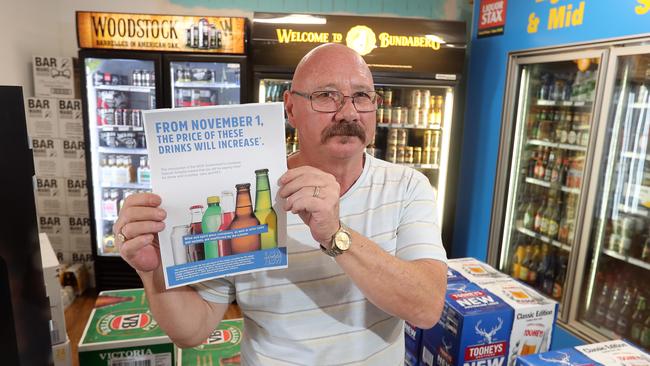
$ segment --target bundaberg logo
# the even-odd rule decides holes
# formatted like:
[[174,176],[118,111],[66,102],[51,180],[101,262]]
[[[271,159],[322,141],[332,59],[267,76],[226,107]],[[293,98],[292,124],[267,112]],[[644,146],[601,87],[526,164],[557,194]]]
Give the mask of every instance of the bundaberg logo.
[[354,50],[363,56],[371,52],[376,47],[376,37],[374,31],[370,28],[366,26],[362,25],[358,25],[353,27],[347,32],[346,39],[346,45]]

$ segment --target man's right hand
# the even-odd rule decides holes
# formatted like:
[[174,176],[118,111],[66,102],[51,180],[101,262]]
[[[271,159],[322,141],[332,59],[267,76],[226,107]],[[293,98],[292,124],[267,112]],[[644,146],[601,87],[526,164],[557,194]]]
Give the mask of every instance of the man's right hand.
[[161,263],[158,235],[165,227],[163,221],[166,216],[166,211],[159,207],[162,199],[158,195],[151,193],[139,193],[127,197],[117,220],[113,226],[113,230],[121,257],[138,272],[149,272],[158,268]]

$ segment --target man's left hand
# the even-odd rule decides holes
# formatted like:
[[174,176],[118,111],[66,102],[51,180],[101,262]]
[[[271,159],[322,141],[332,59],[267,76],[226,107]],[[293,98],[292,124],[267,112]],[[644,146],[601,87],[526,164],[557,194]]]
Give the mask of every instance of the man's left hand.
[[311,166],[303,166],[288,170],[279,180],[280,189],[279,196],[286,199],[284,209],[300,216],[304,223],[309,226],[313,238],[318,242],[328,247],[332,237],[339,228],[339,209],[340,187],[334,176]]

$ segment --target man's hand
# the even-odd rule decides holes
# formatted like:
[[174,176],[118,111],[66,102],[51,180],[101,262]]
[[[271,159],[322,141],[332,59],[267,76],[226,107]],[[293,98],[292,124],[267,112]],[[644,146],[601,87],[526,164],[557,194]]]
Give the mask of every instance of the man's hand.
[[166,212],[160,208],[161,200],[160,196],[151,193],[131,194],[126,200],[117,220],[113,226],[116,241],[121,257],[136,270],[142,272],[149,272],[158,268],[161,264],[158,233],[164,229],[165,225],[162,221],[166,216]]
[[304,223],[309,226],[313,239],[322,244],[328,246],[330,240],[339,228],[339,209],[340,187],[334,176],[310,166],[303,166],[288,170],[279,180],[280,189],[278,193],[281,197],[286,199],[284,209],[300,216]]

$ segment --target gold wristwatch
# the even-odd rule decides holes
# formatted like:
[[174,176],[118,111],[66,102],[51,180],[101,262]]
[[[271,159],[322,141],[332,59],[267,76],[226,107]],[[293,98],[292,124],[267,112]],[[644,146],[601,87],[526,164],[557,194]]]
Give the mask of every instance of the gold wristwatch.
[[347,251],[351,247],[352,241],[351,234],[343,223],[340,223],[340,226],[336,233],[332,237],[330,244],[330,249],[325,248],[321,243],[321,250],[326,254],[332,257],[335,257]]

